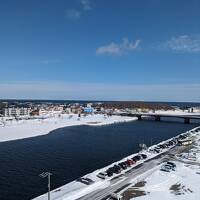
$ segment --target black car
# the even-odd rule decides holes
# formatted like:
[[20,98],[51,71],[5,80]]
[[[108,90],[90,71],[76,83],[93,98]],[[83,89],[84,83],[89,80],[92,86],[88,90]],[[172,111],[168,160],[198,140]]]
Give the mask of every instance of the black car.
[[139,155],[143,158],[141,159],[146,159],[147,157],[147,155],[145,154],[141,154]]
[[167,164],[173,167],[176,167],[176,164],[172,162],[168,161]]
[[140,160],[142,158],[138,155],[136,156],[135,156],[131,159],[135,161],[136,161],[136,162]]
[[165,148],[165,145],[161,144],[163,145],[159,145],[157,146],[163,149]]
[[179,139],[186,139],[187,137],[188,136],[181,135],[180,134]]
[[106,170],[106,172],[109,178],[110,177],[112,176],[114,172],[113,168],[110,168]]
[[116,165],[113,166],[114,173],[118,174],[122,171],[121,170],[120,166]]
[[170,146],[170,142],[165,143],[166,146],[169,147]]
[[127,165],[123,162],[122,162],[118,164],[123,170],[127,169]]

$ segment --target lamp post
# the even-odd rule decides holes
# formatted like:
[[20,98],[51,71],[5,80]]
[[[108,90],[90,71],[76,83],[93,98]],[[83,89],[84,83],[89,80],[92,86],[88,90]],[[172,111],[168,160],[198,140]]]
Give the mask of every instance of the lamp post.
[[51,183],[50,176],[53,174],[49,172],[44,172],[39,175],[41,178],[45,178],[48,177],[48,200],[50,200],[50,181]]

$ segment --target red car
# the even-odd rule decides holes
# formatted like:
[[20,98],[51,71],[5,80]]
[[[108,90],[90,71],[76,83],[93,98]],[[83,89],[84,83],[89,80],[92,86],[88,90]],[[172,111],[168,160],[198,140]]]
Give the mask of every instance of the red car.
[[132,160],[130,159],[129,158],[126,162],[128,166],[130,166],[136,163]]

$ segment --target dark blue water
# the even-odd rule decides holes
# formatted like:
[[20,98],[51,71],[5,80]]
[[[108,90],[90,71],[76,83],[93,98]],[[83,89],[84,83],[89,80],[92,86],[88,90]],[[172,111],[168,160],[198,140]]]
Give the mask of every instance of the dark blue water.
[[53,173],[52,180],[52,188],[55,188],[67,183],[77,178],[107,165],[139,150],[138,143],[145,143],[150,146],[151,137],[154,144],[173,136],[197,126],[194,124],[172,123],[147,121],[136,121],[134,122],[124,123],[106,126],[98,127],[81,126],[64,128],[54,131],[49,135],[9,142],[0,143],[0,200],[27,200],[42,194],[46,192],[47,188],[46,180],[39,178],[37,175],[44,171],[50,171]]

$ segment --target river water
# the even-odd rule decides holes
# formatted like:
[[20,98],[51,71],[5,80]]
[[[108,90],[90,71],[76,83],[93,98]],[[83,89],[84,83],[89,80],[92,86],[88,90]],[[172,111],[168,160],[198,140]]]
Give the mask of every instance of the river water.
[[78,126],[68,127],[56,130],[47,135],[37,137],[14,141],[0,143],[0,200],[27,200],[47,192],[47,180],[39,178],[38,174],[44,171],[50,171],[53,173],[52,180],[52,188],[56,188],[95,170],[105,166],[124,157],[136,152],[139,150],[139,143],[144,143],[148,145],[157,143],[193,128],[198,125],[192,124],[186,124],[174,122],[135,121],[132,122],[116,124],[98,127],[88,126]]

